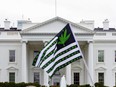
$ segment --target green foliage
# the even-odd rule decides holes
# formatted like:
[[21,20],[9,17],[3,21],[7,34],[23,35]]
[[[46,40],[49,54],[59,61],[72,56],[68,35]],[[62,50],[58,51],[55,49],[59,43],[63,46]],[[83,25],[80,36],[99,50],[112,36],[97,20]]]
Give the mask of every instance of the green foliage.
[[26,87],[26,83],[22,82],[23,83],[16,83],[16,87]]
[[42,87],[47,87],[45,86],[39,86]]
[[61,86],[57,86],[52,85],[52,86],[49,87],[59,87]]
[[70,35],[69,33],[67,36],[67,30],[65,28],[64,34],[62,34],[59,38],[60,42],[57,43],[59,44],[63,44],[64,47],[65,42],[69,39]]
[[15,83],[11,82],[10,83],[6,82],[4,83],[0,83],[0,87],[15,87]]
[[91,87],[89,84],[83,85],[72,84],[69,86],[66,87]]
[[68,87],[78,87],[78,85],[76,84],[72,84]]
[[41,86],[37,83],[23,83],[25,82],[19,83],[8,82],[2,83],[4,82],[0,82],[0,87],[20,87],[33,86],[40,87],[44,87],[46,86]]
[[[33,86],[40,87],[44,87],[46,86],[42,86],[37,83],[23,83],[25,82],[20,83],[6,82],[2,83],[4,82],[0,82],[0,87],[20,87]],[[72,85],[66,86],[69,87],[92,87],[88,84],[84,85],[70,84]],[[95,83],[95,87],[106,87],[108,86],[104,86],[102,83]],[[49,86],[52,87],[61,87],[59,86]],[[114,87],[116,87],[115,85]]]
[[80,86],[76,84],[72,84],[67,87],[76,87]]
[[95,87],[104,87],[108,87],[103,85],[105,84],[101,83],[95,83],[95,85],[94,83]]
[[[67,87],[91,87],[89,84],[83,85],[71,84],[72,85],[67,85]],[[49,86],[52,87],[61,87],[59,86]]]
[[95,83],[95,87],[103,87],[104,86],[103,83]]
[[26,86],[34,86],[39,87],[41,86],[37,83],[26,83]]
[[88,84],[84,85],[77,86],[80,87],[92,87]]

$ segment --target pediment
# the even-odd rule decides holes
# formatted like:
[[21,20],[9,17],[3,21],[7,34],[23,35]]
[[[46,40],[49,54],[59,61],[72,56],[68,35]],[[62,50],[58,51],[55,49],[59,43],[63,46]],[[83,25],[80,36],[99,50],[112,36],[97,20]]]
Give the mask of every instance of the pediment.
[[32,67],[32,70],[40,70],[42,68],[34,67],[36,66]]
[[76,23],[74,23],[72,22],[59,17],[56,17],[54,18],[41,23],[39,23],[33,26],[23,30],[22,32],[21,30],[21,34],[35,34],[33,33],[40,34],[55,34],[59,32],[62,28],[66,26],[67,23],[70,23],[71,25],[71,27],[74,33],[78,33],[82,34],[80,33],[85,34],[89,34],[93,33],[93,31],[87,28]]
[[18,68],[13,66],[11,66],[6,69],[8,70],[18,70]]
[[76,66],[72,66],[72,69],[75,70],[81,71],[82,69],[82,67],[78,65]]
[[98,67],[96,68],[95,69],[95,70],[100,71],[105,71],[107,69],[104,67]]

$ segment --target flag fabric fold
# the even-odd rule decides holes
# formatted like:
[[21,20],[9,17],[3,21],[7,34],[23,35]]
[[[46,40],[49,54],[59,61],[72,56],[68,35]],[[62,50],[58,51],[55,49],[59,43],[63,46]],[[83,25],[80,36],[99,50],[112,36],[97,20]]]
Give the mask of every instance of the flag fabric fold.
[[36,56],[36,61],[35,59],[33,65],[37,67],[39,67],[43,69],[47,72],[50,77],[52,77],[55,73],[56,72],[61,69],[73,62],[83,57],[83,56],[78,43],[76,40],[74,35],[69,24],[67,24],[52,40],[46,45],[40,53]]

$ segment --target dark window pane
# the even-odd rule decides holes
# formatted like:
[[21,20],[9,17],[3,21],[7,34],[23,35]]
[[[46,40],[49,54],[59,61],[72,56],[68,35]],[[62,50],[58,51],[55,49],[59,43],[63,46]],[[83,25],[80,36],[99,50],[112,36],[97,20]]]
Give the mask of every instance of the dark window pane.
[[34,82],[40,83],[40,77],[39,72],[34,72]]
[[15,62],[15,50],[9,50],[9,62]]
[[98,80],[99,82],[104,84],[104,73],[98,73]]
[[80,77],[79,73],[74,73],[74,84],[78,84],[79,86],[80,82]]
[[15,73],[14,72],[10,72],[9,75],[9,82],[15,82]]
[[98,50],[98,62],[104,62],[104,50]]
[[115,52],[115,63],[116,61],[116,50]]

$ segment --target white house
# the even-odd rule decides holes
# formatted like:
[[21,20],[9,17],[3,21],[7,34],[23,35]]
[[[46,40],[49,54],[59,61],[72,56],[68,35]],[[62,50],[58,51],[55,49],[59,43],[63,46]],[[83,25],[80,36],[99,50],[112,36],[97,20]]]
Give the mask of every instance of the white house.
[[[94,83],[97,82],[102,82],[106,85],[110,87],[113,87],[116,83],[116,32],[115,28],[109,28],[109,21],[106,19],[103,23],[103,28],[94,28],[94,21],[82,21],[79,23],[74,23],[72,22],[59,17],[54,18],[41,23],[33,23],[29,20],[20,20],[19,19],[17,28],[11,27],[10,26],[10,21],[6,20],[4,22],[5,25],[4,28],[0,28],[0,82],[17,82],[15,83],[24,82],[37,82],[41,84],[42,85],[46,85],[47,87],[49,79],[47,73],[43,70],[39,68],[32,66],[32,62],[37,52],[41,50],[45,44],[53,38],[67,23],[70,23],[72,29],[76,36],[77,41],[78,41],[84,56],[84,58],[86,62],[88,67],[88,72],[83,61],[83,59],[81,59],[69,65],[58,72],[54,75],[51,81],[51,84],[56,85],[58,85],[60,81],[61,76],[65,74],[66,80],[68,85],[73,84],[89,84],[93,85],[91,80],[92,79]],[[91,77],[91,79],[88,73],[89,70]]]

